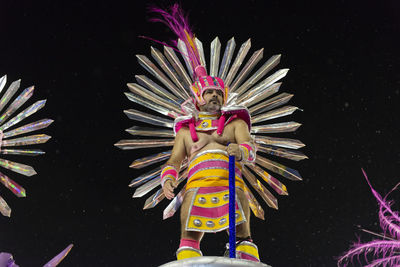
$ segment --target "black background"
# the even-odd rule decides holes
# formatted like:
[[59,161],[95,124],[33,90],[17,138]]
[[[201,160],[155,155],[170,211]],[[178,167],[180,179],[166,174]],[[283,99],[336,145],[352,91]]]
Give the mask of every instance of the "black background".
[[[41,266],[70,243],[76,245],[60,266],[156,266],[172,260],[179,241],[178,216],[162,222],[162,211],[167,203],[163,202],[153,210],[141,211],[145,199],[130,199],[134,191],[126,185],[141,172],[128,168],[131,161],[147,151],[122,151],[112,146],[117,140],[131,138],[124,130],[135,124],[121,110],[136,107],[123,94],[127,82],[134,82],[134,74],[145,74],[136,61],[135,54],[149,55],[151,42],[137,37],[143,35],[166,41],[176,38],[165,26],[148,22],[147,2],[92,1],[2,1],[0,8],[0,74],[8,74],[8,83],[22,77],[22,87],[37,86],[32,101],[47,98],[46,108],[34,115],[30,121],[47,117],[56,120],[45,132],[53,137],[48,143],[40,146],[48,154],[37,158],[7,157],[34,166],[39,174],[30,178],[4,170],[27,190],[27,199],[18,199],[3,187],[0,191],[13,210],[11,218],[0,217],[0,251],[11,252],[20,266]],[[274,54],[282,53],[280,67],[291,69],[280,90],[296,94],[290,103],[305,109],[290,118],[304,124],[297,132],[285,136],[302,140],[307,145],[303,150],[311,159],[287,164],[302,173],[304,181],[297,183],[285,180],[290,196],[279,198],[279,212],[266,208],[266,222],[253,218],[252,232],[263,261],[274,266],[335,266],[335,258],[346,250],[359,233],[362,240],[371,240],[371,236],[359,232],[357,225],[379,232],[377,205],[361,172],[361,166],[365,169],[378,192],[385,194],[399,181],[397,170],[400,163],[399,141],[400,87],[399,18],[400,4],[393,1],[247,1],[186,1],[181,4],[189,14],[193,30],[206,46],[218,35],[224,48],[229,38],[235,36],[237,47],[251,36],[253,51],[264,46],[264,61]],[[227,237],[222,233],[207,236],[201,245],[204,255],[222,255]],[[153,1],[164,8],[173,2]]]

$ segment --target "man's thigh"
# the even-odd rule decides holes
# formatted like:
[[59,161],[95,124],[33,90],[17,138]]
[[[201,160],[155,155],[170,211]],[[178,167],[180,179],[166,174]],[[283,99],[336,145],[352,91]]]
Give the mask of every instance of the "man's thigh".
[[190,192],[186,192],[181,208],[181,238],[196,240],[200,241],[204,234],[203,232],[189,231],[185,230],[186,222],[187,220],[190,207],[192,198],[195,192],[196,191],[188,191]]

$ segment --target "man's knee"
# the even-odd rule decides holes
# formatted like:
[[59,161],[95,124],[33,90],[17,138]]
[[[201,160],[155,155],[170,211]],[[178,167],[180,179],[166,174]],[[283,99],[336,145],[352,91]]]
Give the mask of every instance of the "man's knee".
[[237,190],[237,195],[241,205],[246,218],[246,221],[236,227],[237,235],[239,237],[245,237],[250,236],[250,209],[247,198],[242,190]]
[[201,241],[202,238],[204,233],[200,232],[190,231],[183,230],[181,236],[181,238],[188,239],[196,240],[197,241]]
[[237,233],[236,232],[237,237],[246,237],[250,236],[250,227],[248,222],[245,222],[241,224],[236,227],[236,231]]

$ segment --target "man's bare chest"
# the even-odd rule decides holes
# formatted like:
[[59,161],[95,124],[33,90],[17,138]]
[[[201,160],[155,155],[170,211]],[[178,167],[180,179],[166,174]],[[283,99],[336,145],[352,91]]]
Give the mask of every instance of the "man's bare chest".
[[190,137],[185,139],[185,146],[189,157],[193,157],[196,154],[202,151],[210,149],[225,149],[228,143],[235,143],[234,127],[228,124],[223,131],[222,135],[218,135],[216,131],[196,131],[198,137],[198,141],[194,142]]

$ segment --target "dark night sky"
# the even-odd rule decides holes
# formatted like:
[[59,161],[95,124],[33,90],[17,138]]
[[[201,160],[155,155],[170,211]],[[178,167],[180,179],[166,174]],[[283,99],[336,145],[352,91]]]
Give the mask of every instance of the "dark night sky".
[[[92,1],[2,1],[0,9],[0,75],[7,74],[9,82],[21,78],[23,88],[35,84],[34,100],[48,98],[47,106],[29,121],[48,117],[56,120],[45,132],[53,137],[47,144],[39,146],[48,154],[35,158],[9,157],[20,162],[33,165],[39,174],[30,178],[4,171],[27,189],[27,199],[18,199],[3,187],[0,192],[13,210],[11,218],[0,217],[0,251],[12,252],[19,266],[41,266],[70,243],[76,245],[60,266],[156,266],[172,260],[179,241],[178,216],[162,222],[162,210],[168,203],[162,202],[155,210],[141,211],[145,199],[132,199],[133,190],[127,186],[131,179],[142,172],[128,169],[129,163],[145,151],[121,151],[112,145],[119,140],[130,138],[124,130],[135,124],[121,110],[136,107],[122,93],[127,90],[126,83],[134,81],[134,74],[145,74],[136,61],[135,54],[150,54],[150,42],[137,37],[144,35],[167,41],[175,37],[162,24],[147,23],[146,2]],[[378,192],[385,194],[399,181],[397,170],[400,164],[399,118],[400,110],[400,22],[398,17],[400,5],[397,1],[305,1],[294,3],[275,1],[184,1],[183,8],[189,12],[194,31],[204,44],[209,44],[218,34],[223,48],[230,37],[234,36],[238,45],[252,37],[252,51],[264,47],[264,58],[280,53],[283,57],[278,67],[291,69],[280,90],[296,94],[290,103],[305,109],[290,118],[304,124],[296,133],[283,136],[301,139],[307,145],[303,150],[311,159],[300,162],[282,162],[300,171],[305,181],[297,183],[283,180],[291,195],[279,198],[279,212],[264,206],[267,219],[263,221],[253,218],[252,231],[263,261],[274,266],[335,266],[335,257],[345,251],[360,233],[364,241],[372,238],[358,231],[357,224],[374,231],[379,231],[376,203],[360,171],[361,166],[365,169]],[[201,245],[205,255],[221,255],[227,238],[222,234],[207,236]],[[155,1],[165,7],[173,2]],[[392,195],[400,202],[399,193]]]

